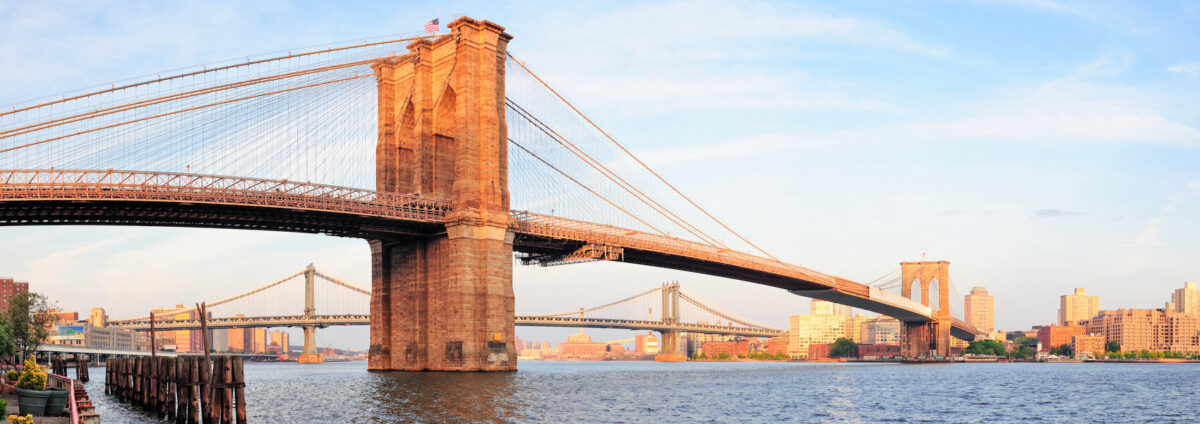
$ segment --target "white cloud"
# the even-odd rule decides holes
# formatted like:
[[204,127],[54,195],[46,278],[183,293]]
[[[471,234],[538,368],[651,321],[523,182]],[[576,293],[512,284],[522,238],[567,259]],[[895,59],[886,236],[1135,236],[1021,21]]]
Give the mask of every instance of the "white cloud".
[[1177,74],[1186,74],[1192,77],[1200,76],[1200,62],[1186,62],[1173,65],[1165,69],[1169,72]]
[[1163,240],[1166,231],[1179,216],[1194,216],[1194,214],[1177,214],[1180,208],[1190,205],[1189,200],[1200,194],[1200,180],[1195,180],[1186,184],[1183,189],[1166,196],[1156,213],[1145,221],[1136,235],[1125,244],[1125,256],[1122,260],[1115,262],[1108,272],[1113,273],[1133,272],[1148,264],[1155,263],[1155,259],[1160,256],[1159,249],[1170,244]]

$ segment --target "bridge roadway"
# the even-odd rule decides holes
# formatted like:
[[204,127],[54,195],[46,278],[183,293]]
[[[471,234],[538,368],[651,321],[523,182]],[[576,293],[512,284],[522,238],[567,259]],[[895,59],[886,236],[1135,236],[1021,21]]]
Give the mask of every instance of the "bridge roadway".
[[[782,334],[782,330],[687,323],[669,324],[658,321],[565,317],[527,316],[515,316],[516,326],[575,327],[663,331],[676,331],[709,334],[735,335],[750,337],[774,337]],[[311,317],[298,316],[211,318],[207,324],[210,329],[272,327],[299,327],[309,325],[320,327],[340,325],[369,325],[369,315],[315,315]],[[155,322],[155,330],[197,330],[201,328],[199,320],[168,320]],[[110,326],[138,331],[149,331],[149,323],[144,321],[124,323],[111,323]]]
[[[178,173],[102,170],[0,170],[0,225],[124,225],[232,228],[314,233],[363,238],[428,237],[445,231],[445,224],[458,221],[445,200],[326,185],[278,180]],[[931,310],[917,302],[838,277],[765,258],[690,241],[611,226],[522,211],[512,211],[509,226],[514,234],[513,249],[531,263],[569,262],[581,252],[614,251],[607,259],[718,276],[781,288],[803,296],[827,300],[913,322],[932,322]],[[968,340],[981,333],[965,321],[954,320],[952,335]]]
[[[114,349],[54,344],[42,344],[37,348],[37,352],[68,354],[106,355],[111,356],[150,356],[149,350],[136,350]],[[222,353],[222,355],[229,355],[263,359],[276,359],[277,355],[262,354],[230,353]],[[188,356],[202,356],[204,353],[195,353],[189,352],[181,353],[177,352],[159,351],[155,355],[165,357]]]

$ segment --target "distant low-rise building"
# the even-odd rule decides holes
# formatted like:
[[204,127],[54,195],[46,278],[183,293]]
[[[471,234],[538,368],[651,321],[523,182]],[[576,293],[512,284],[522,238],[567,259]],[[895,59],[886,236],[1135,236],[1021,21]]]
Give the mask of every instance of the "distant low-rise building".
[[723,353],[732,356],[749,353],[750,347],[750,341],[746,339],[739,339],[732,341],[717,341],[704,343],[701,347],[701,353],[709,357],[717,356]]
[[830,359],[830,344],[822,343],[820,344],[810,344],[808,347],[808,351],[806,356],[808,360],[813,360]]
[[1187,313],[1182,313],[1161,309],[1120,309],[1103,311],[1087,322],[1087,332],[1104,337],[1109,342],[1115,342],[1120,345],[1122,351],[1129,352],[1147,351],[1152,352],[1170,351],[1188,353],[1200,353],[1200,317]]
[[657,354],[659,351],[659,338],[652,334],[642,334],[635,336],[635,353],[640,354]]
[[788,353],[791,357],[804,358],[808,357],[810,344],[830,344],[846,335],[846,317],[842,315],[796,315],[789,318],[788,336],[789,340]]
[[897,344],[861,344],[857,347],[859,357],[865,359],[872,359],[889,358],[900,355],[900,346]]
[[51,344],[67,345],[98,349],[133,350],[141,350],[146,349],[147,337],[125,329],[101,327],[94,326],[89,322],[51,327],[48,338]]
[[1073,352],[1075,357],[1097,357],[1105,353],[1105,347],[1106,341],[1103,335],[1077,335],[1073,336],[1072,343]]
[[1073,336],[1083,335],[1087,333],[1087,327],[1079,325],[1068,325],[1064,326],[1058,325],[1044,326],[1039,330],[1037,338],[1041,346],[1041,351],[1049,351],[1053,348],[1057,348],[1072,343]]
[[901,323],[893,318],[887,317],[878,317],[862,324],[862,339],[859,343],[868,344],[899,344]]

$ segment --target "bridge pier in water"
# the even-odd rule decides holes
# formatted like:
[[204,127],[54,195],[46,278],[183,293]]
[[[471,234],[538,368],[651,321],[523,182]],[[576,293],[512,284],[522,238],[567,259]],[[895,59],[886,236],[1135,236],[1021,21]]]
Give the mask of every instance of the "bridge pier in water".
[[[951,328],[953,324],[950,307],[949,280],[948,261],[901,262],[901,295],[911,299],[913,284],[917,285],[921,291],[920,303],[933,309],[934,320],[929,322],[903,322],[900,334],[901,355],[907,358],[936,355],[946,357],[950,356]],[[936,289],[938,294],[938,305],[931,305],[930,298],[931,289]]]
[[399,370],[490,371],[516,370],[514,301],[512,285],[513,235],[509,229],[509,196],[507,174],[507,130],[504,111],[504,81],[506,46],[511,37],[498,24],[462,17],[449,24],[452,34],[409,44],[407,55],[374,63],[378,87],[377,190],[450,200],[451,208],[442,233],[431,236],[369,241],[372,257],[369,371]]

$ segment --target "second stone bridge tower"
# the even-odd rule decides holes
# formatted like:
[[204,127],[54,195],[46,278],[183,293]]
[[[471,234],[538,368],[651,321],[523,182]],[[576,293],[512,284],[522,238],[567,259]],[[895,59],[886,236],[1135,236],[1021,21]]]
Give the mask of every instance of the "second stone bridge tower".
[[500,25],[463,17],[449,24],[452,33],[433,40],[421,40],[408,45],[409,54],[373,64],[378,84],[378,137],[376,166],[378,190],[449,200],[452,208],[443,231],[429,237],[389,240],[370,240],[372,267],[369,370],[439,370],[484,371],[515,370],[513,264],[512,234],[509,230],[509,199],[507,161],[507,130],[504,111],[506,46],[511,38]]

